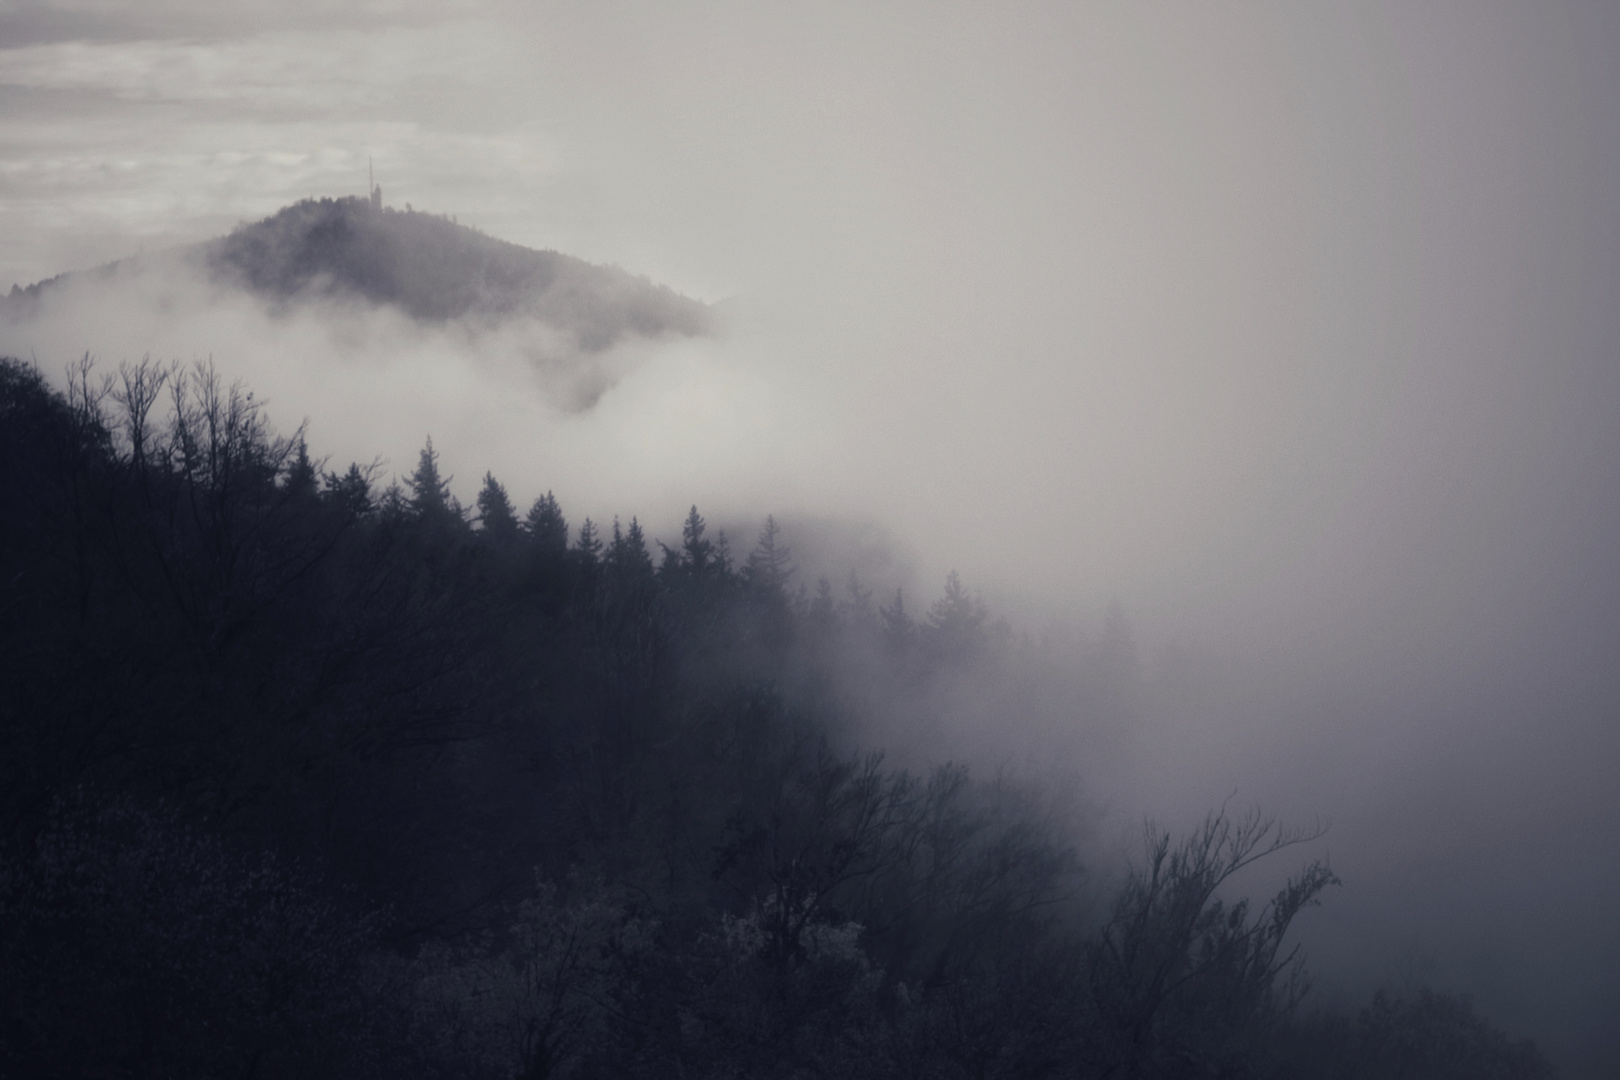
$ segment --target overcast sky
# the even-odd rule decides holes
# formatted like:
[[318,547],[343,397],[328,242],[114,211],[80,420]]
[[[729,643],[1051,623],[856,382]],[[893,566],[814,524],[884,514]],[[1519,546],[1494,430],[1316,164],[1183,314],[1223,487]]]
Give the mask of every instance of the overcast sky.
[[1593,1018],[1620,1014],[1620,934],[1613,925],[1620,860],[1620,571],[1620,8],[1600,3],[1110,4],[376,3],[0,2],[0,288],[219,233],[304,197],[363,193],[370,159],[388,204],[452,214],[496,237],[610,262],[722,307],[724,336],[627,358],[625,379],[587,414],[566,414],[492,346],[464,347],[387,320],[334,330],[191,301],[156,312],[137,298],[0,338],[50,371],[89,349],[103,359],[210,356],[262,392],[284,429],[307,417],[315,452],[408,466],[429,431],[467,498],[490,468],[524,501],[553,488],[572,518],[634,514],[667,537],[690,502],[723,519],[830,519],[879,525],[931,589],[949,568],[1027,626],[1057,615],[1091,621],[1116,596],[1135,620],[1150,673],[1201,672],[1133,769],[1167,814],[1188,813],[1233,789],[1290,813],[1332,817],[1340,953],[1380,910],[1411,913],[1410,952],[1439,956],[1452,978],[1530,1023],[1573,1064],[1620,1048]]

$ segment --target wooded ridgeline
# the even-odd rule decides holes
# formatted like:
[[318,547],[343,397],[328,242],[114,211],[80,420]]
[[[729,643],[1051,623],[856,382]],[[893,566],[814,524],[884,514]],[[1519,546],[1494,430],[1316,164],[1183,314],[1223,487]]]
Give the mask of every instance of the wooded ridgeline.
[[[470,514],[451,495],[430,442],[405,485],[380,489],[366,466],[330,471],[310,458],[302,432],[279,436],[251,395],[208,368],[131,364],[103,378],[86,362],[58,394],[28,365],[0,362],[0,1076],[519,1077],[1547,1077],[1553,1072],[1532,1044],[1513,1042],[1457,998],[1421,989],[1382,994],[1353,1017],[1312,1009],[1288,929],[1336,880],[1325,863],[1309,861],[1268,901],[1234,899],[1221,886],[1247,864],[1315,840],[1256,814],[1217,812],[1185,838],[1150,830],[1135,868],[1120,881],[1093,872],[1063,799],[1037,778],[979,777],[957,764],[906,767],[879,752],[874,731],[922,730],[940,699],[972,685],[1013,709],[1037,648],[996,624],[955,576],[920,619],[850,581],[801,583],[774,518],[740,556],[692,508],[677,546],[651,551],[640,521],[571,525],[550,493],[522,513],[489,474]],[[1109,634],[1070,661],[1075,705],[1102,729],[1130,721],[1131,660]]]

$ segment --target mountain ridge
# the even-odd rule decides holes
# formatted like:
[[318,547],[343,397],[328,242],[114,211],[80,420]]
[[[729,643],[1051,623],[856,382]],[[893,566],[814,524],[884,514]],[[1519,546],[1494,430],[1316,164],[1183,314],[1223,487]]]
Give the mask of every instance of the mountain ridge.
[[552,250],[536,250],[495,238],[443,216],[410,209],[385,208],[369,199],[346,197],[301,200],[260,221],[239,225],[226,235],[154,255],[137,255],[88,270],[60,274],[0,296],[0,313],[24,318],[55,292],[75,281],[107,280],[175,256],[213,282],[257,296],[279,309],[314,301],[353,302],[392,307],[425,324],[460,320],[482,326],[528,316],[570,334],[583,353],[599,353],[628,338],[700,337],[714,332],[714,312],[706,305],[616,266],[604,266]]

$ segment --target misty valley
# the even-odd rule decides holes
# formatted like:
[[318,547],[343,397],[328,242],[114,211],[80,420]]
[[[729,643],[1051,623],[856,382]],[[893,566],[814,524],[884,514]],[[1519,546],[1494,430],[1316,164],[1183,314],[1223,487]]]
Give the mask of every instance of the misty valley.
[[[330,465],[209,364],[130,363],[104,370],[86,359],[57,390],[29,363],[0,365],[0,925],[0,1074],[19,1077],[1107,1077],[1536,1078],[1556,1075],[1542,1054],[1442,987],[1392,985],[1351,1006],[1316,999],[1292,929],[1337,886],[1321,826],[1294,827],[1231,799],[1190,831],[1147,826],[1127,865],[1113,860],[1088,827],[1087,751],[1133,721],[1139,669],[1123,612],[1082,641],[1034,639],[997,620],[954,573],[932,599],[885,592],[860,579],[804,581],[774,517],[734,546],[693,507],[670,545],[651,543],[640,520],[574,521],[550,492],[521,507],[490,471],[471,507],[459,505],[430,439],[404,481],[384,484],[375,465]],[[1026,749],[1045,769],[969,769],[965,737],[1013,714],[1046,717]],[[1249,867],[1270,871],[1281,885],[1246,896]]]

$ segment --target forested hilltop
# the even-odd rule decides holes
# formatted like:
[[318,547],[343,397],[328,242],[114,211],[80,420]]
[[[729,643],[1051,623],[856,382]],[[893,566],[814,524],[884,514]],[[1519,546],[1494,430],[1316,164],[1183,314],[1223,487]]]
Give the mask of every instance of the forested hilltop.
[[21,319],[77,281],[100,281],[170,270],[164,259],[174,259],[218,285],[234,287],[280,306],[319,300],[385,305],[423,322],[467,321],[477,326],[528,316],[568,335],[584,353],[597,353],[627,339],[700,336],[713,330],[713,314],[705,305],[617,267],[597,265],[553,250],[535,250],[491,237],[442,215],[383,207],[380,201],[349,198],[306,199],[258,222],[242,224],[226,236],[157,255],[133,257],[78,274],[66,274],[0,295],[0,315]]
[[[1554,1072],[1532,1044],[1513,1041],[1457,998],[1423,989],[1384,993],[1344,1016],[1312,1005],[1288,929],[1336,880],[1324,862],[1307,862],[1274,897],[1250,903],[1220,887],[1257,858],[1306,859],[1315,839],[1254,814],[1219,811],[1184,838],[1150,830],[1134,870],[1117,881],[1093,871],[1057,795],[1038,783],[883,757],[875,732],[926,728],[934,703],[971,686],[1011,709],[1038,647],[999,627],[954,576],[920,618],[857,581],[800,583],[774,520],[735,555],[693,507],[677,545],[651,550],[640,521],[571,524],[550,493],[522,512],[489,474],[472,509],[456,504],[430,442],[405,485],[384,487],[361,465],[329,470],[209,367],[128,366],[104,379],[86,363],[58,394],[28,365],[0,359],[0,1076],[221,1077],[1550,1077]],[[1078,703],[1126,722],[1129,684],[1105,646],[1075,660]]]

